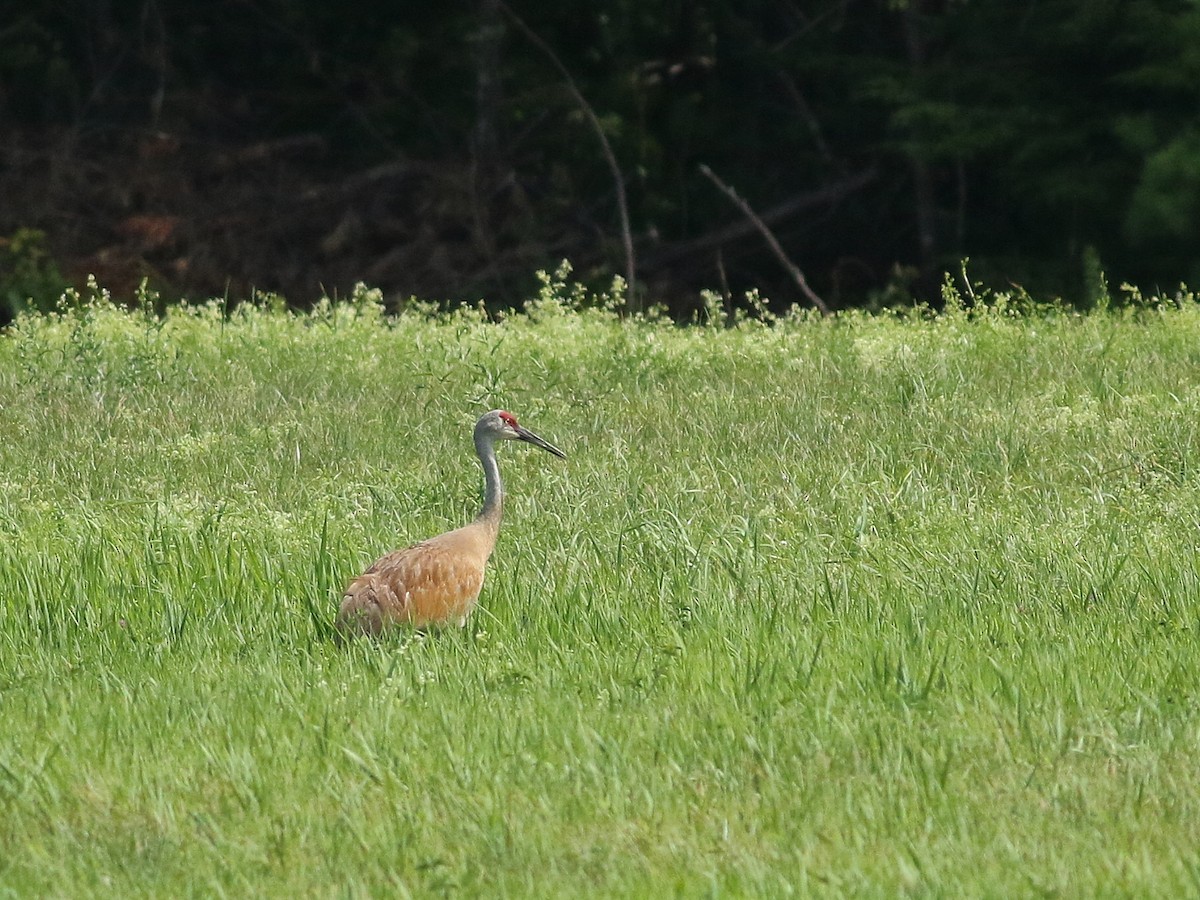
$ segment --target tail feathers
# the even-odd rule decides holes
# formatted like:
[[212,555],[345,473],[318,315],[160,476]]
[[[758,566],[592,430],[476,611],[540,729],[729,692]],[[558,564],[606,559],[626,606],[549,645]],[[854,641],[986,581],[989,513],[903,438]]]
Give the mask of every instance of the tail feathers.
[[343,640],[357,636],[378,636],[384,628],[385,616],[383,605],[380,601],[378,586],[372,583],[363,583],[364,579],[360,579],[344,596],[335,624],[335,629],[339,639]]

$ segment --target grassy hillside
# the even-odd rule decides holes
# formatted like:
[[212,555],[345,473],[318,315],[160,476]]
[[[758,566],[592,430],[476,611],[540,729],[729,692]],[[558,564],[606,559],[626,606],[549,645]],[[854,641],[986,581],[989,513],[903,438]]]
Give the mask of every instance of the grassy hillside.
[[[989,309],[910,318],[856,316],[694,329],[567,308],[552,287],[527,317],[381,315],[369,295],[306,315],[208,306],[151,318],[99,304],[21,322],[0,340],[0,890],[13,896],[394,895],[448,893],[525,896],[714,894],[1179,895],[1200,891],[1200,717],[1198,691],[1200,308],[1188,297],[1176,308],[1074,315]],[[479,609],[465,631],[336,648],[327,634],[341,586],[382,551],[463,523],[475,512],[481,479],[469,438],[476,415],[502,405],[570,455],[566,463],[517,445],[500,448],[510,503]]]

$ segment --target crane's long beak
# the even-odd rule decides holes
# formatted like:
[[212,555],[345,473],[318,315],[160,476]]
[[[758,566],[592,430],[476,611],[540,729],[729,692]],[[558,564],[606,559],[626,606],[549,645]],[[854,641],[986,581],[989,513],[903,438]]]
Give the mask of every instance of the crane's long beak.
[[515,430],[521,440],[532,444],[553,454],[562,459],[566,459],[565,453],[527,429],[521,426],[517,425]]

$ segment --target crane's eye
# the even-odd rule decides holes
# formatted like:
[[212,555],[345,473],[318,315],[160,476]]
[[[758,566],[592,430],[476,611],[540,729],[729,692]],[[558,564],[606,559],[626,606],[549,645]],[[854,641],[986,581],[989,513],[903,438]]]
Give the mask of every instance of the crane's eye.
[[517,420],[511,413],[503,412],[499,414],[501,419],[508,427],[517,428]]

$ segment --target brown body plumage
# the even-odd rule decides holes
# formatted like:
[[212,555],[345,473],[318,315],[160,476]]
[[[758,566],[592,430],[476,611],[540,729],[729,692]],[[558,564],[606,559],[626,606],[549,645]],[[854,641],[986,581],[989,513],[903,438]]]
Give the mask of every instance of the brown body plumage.
[[452,624],[464,625],[482,589],[487,561],[493,551],[502,518],[503,492],[494,450],[494,440],[524,440],[565,459],[564,453],[517,424],[515,417],[502,410],[494,410],[481,417],[474,430],[475,446],[485,473],[485,497],[482,510],[472,523],[381,557],[347,586],[336,622],[339,634],[378,634],[392,627],[409,626],[419,628]]

